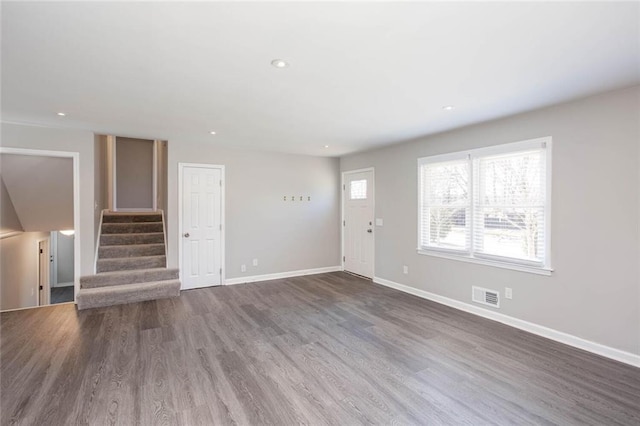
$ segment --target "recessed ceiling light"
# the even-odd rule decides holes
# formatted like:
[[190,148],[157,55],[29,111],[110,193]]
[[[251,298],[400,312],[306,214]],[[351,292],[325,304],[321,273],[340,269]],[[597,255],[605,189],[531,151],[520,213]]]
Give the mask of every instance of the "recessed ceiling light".
[[58,112],[57,115],[60,116],[66,116],[66,113],[62,112]]
[[329,145],[324,145],[324,148],[329,148]]
[[211,131],[209,132],[211,135],[215,135],[217,133],[215,131]]
[[443,107],[443,110],[448,111],[450,111],[454,109],[454,106],[452,105],[448,105]]
[[271,65],[277,68],[285,68],[289,66],[289,64],[285,61],[281,59],[275,59],[271,61]]

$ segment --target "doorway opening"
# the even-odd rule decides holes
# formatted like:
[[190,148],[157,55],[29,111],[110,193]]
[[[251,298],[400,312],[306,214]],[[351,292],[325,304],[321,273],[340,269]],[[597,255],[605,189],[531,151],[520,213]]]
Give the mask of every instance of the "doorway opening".
[[161,210],[166,212],[167,170],[167,141],[150,139],[143,139],[110,135],[100,135],[97,154],[99,166],[104,169],[101,175],[101,190],[106,197],[103,203],[109,212],[155,212]]
[[73,231],[69,230],[51,232],[50,241],[50,245],[51,261],[49,303],[54,304],[70,302],[74,301],[75,296],[74,287],[75,276],[74,275],[74,253],[73,248],[75,241],[75,236]]
[[79,224],[79,154],[75,152],[66,152],[0,147],[0,192],[2,211],[0,218],[0,248],[2,252],[0,286],[0,311],[38,307],[54,303],[51,290],[56,283],[54,263],[57,259],[54,236],[58,231],[64,230],[76,234],[68,243],[67,251],[71,253],[69,263],[65,265],[69,278],[64,283],[70,296],[65,301],[73,302],[79,282],[80,269]]

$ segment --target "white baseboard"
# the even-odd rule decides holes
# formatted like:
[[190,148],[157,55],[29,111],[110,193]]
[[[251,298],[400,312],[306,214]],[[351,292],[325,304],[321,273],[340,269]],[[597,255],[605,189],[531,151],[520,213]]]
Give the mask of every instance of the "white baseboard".
[[51,288],[67,287],[74,286],[74,282],[65,282],[61,283],[58,283],[50,287],[53,287]]
[[373,281],[376,283],[460,310],[499,322],[537,335],[615,360],[627,364],[640,368],[640,355],[635,354],[617,349],[597,343],[566,333],[486,309],[456,300],[388,280],[378,277],[374,277]]
[[342,270],[342,266],[333,266],[331,267],[327,267],[311,269],[292,271],[285,272],[251,276],[225,279],[225,285],[232,285],[279,279],[301,276],[317,274],[340,271]]

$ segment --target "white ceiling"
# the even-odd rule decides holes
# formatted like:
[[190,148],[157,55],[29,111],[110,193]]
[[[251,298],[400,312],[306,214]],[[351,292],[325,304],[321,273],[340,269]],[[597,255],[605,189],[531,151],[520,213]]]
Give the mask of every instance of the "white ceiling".
[[[194,140],[206,143],[318,155],[339,155],[512,114],[601,92],[640,83],[640,3],[500,3],[484,2],[462,3],[266,3],[26,3],[2,2],[2,120],[89,129],[96,132],[146,138],[160,138],[175,142]],[[269,65],[277,57],[291,62],[289,68],[277,69]],[[446,105],[456,105],[450,113],[441,108]],[[67,112],[67,117],[56,117],[57,110]]]
[[22,227],[27,232],[44,232],[70,229],[74,229],[73,210],[73,164],[71,158],[62,158],[6,154],[0,154],[0,172]]

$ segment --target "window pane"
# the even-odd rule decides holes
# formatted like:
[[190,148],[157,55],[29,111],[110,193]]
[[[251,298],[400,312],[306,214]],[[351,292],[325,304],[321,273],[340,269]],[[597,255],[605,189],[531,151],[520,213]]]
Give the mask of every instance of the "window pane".
[[421,247],[443,248],[464,251],[468,250],[468,231],[470,208],[469,183],[469,159],[427,164],[421,166],[421,185],[422,195],[421,228],[420,243]]
[[541,150],[532,152],[523,152],[499,156],[481,158],[476,162],[479,169],[480,187],[480,203],[484,205],[511,206],[520,205],[542,205],[544,201],[543,169],[542,154]]
[[500,208],[484,207],[477,216],[481,217],[481,223],[476,227],[478,231],[473,241],[477,252],[499,256],[541,263],[544,259],[544,208]]
[[543,263],[545,256],[544,249],[545,213],[544,203],[546,187],[544,165],[544,152],[540,150],[479,158],[475,162],[478,179],[478,183],[475,196],[474,247],[476,252],[485,254]]
[[465,250],[467,246],[467,208],[444,208],[433,207],[428,209],[428,214],[424,216],[429,218],[429,226],[422,228],[428,230],[426,235],[423,236],[423,241],[427,242],[427,246],[442,248],[461,250]]
[[423,175],[426,192],[426,196],[425,200],[428,205],[467,205],[469,198],[468,194],[469,182],[469,168],[467,160],[425,165]]
[[355,180],[350,182],[350,199],[367,199],[367,179],[362,180]]

